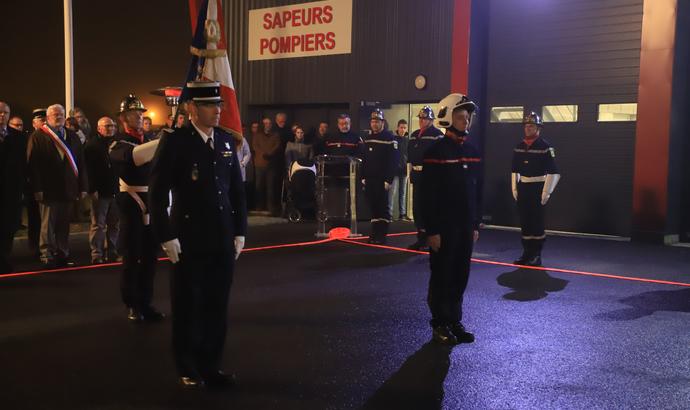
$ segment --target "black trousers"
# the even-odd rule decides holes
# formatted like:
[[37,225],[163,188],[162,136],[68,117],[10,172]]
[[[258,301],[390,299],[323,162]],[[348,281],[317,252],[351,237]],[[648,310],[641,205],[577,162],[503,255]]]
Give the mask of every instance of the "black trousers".
[[10,262],[10,258],[15,231],[13,228],[6,226],[0,226],[0,274],[9,273],[13,271],[13,268]]
[[417,230],[417,238],[420,243],[425,244],[426,242],[426,234],[424,230],[424,221],[423,216],[421,211],[422,203],[422,197],[421,182],[417,182],[413,184],[413,217],[415,226]]
[[154,236],[153,231],[150,225],[144,225],[141,210],[135,201],[126,193],[121,193],[116,197],[120,211],[120,233],[118,239],[118,250],[123,259],[123,268],[121,280],[121,294],[124,304],[129,307],[140,309],[150,306],[152,301],[155,268],[159,246]]
[[34,251],[38,251],[39,247],[39,242],[41,223],[40,211],[38,202],[34,198],[32,192],[26,196],[25,204],[27,211],[27,221],[28,245],[30,250]]
[[540,254],[543,243],[545,239],[545,216],[544,207],[541,203],[541,196],[544,183],[537,182],[535,183],[518,183],[518,198],[517,203],[521,226],[522,238],[523,246],[526,254],[530,256]]
[[227,310],[230,289],[232,284],[234,267],[234,254],[229,252],[196,254],[183,252],[178,263],[174,265],[171,278],[173,351],[179,375],[208,374],[221,369],[221,363],[226,334]]
[[390,222],[391,218],[390,210],[388,204],[388,192],[385,188],[385,180],[382,178],[366,178],[365,192],[371,211],[372,222],[379,220],[385,220],[386,222]]
[[473,232],[471,228],[441,234],[441,247],[438,252],[430,251],[430,261],[431,273],[427,300],[432,316],[430,323],[432,327],[453,325],[462,322],[462,305],[464,292],[468,282],[473,244]]

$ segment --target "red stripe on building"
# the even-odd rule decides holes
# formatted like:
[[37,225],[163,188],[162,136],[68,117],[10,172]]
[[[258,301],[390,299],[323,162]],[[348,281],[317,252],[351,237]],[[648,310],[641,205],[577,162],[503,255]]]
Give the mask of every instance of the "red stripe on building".
[[471,6],[472,0],[454,0],[454,8],[451,59],[451,92],[456,92],[464,94],[468,93],[469,73],[470,30],[471,18]]
[[660,240],[667,232],[669,157],[671,107],[677,0],[645,0],[643,13],[637,119],[633,189],[633,219],[632,224],[633,236],[642,239]]

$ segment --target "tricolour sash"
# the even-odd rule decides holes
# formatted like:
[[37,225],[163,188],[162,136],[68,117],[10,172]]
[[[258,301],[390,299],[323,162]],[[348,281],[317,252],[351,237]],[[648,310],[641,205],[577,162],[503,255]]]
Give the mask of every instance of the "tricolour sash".
[[75,160],[70,150],[65,144],[58,136],[55,132],[46,125],[41,126],[42,131],[49,135],[55,144],[59,152],[64,156],[68,158],[68,161],[76,177],[78,177],[79,173],[77,165]]

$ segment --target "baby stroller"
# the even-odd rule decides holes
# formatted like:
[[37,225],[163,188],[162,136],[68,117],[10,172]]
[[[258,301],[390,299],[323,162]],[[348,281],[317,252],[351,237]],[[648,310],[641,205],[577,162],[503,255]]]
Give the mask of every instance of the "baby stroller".
[[287,187],[285,198],[285,210],[289,221],[295,223],[301,221],[305,212],[311,212],[315,211],[316,197],[315,183],[316,179],[316,166],[312,160],[304,159],[295,161],[290,165],[286,184],[283,185]]

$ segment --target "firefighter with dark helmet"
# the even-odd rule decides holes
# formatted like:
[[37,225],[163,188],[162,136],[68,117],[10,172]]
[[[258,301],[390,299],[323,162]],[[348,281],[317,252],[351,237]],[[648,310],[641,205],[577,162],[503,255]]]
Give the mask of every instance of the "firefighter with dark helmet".
[[437,124],[446,129],[445,135],[428,148],[423,157],[421,210],[430,250],[430,262],[431,274],[427,300],[431,313],[432,339],[439,343],[449,345],[474,342],[474,335],[466,330],[462,323],[462,300],[468,281],[473,243],[479,237],[475,227],[476,215],[471,168],[466,160],[467,154],[464,139],[468,135],[472,120],[478,108],[466,95],[452,93],[439,102]]
[[146,110],[141,100],[132,93],[122,100],[119,110],[119,119],[125,131],[117,135],[109,150],[111,164],[119,180],[119,192],[116,197],[120,215],[120,232],[118,244],[119,252],[123,259],[123,269],[121,281],[121,293],[122,299],[127,308],[127,318],[133,322],[153,322],[162,320],[165,316],[152,305],[154,275],[158,246],[149,223],[148,192],[149,166],[160,140],[151,140],[143,132],[143,114]]
[[433,110],[430,106],[426,105],[418,112],[419,126],[420,128],[411,134],[408,146],[408,162],[410,165],[410,182],[412,186],[412,214],[415,226],[417,230],[417,240],[407,248],[414,250],[426,249],[426,233],[423,227],[423,216],[420,211],[421,203],[421,180],[424,154],[429,147],[440,138],[443,138],[443,132],[434,126],[435,115]]
[[399,160],[399,153],[397,143],[393,134],[384,128],[384,114],[378,107],[370,114],[370,128],[371,132],[364,140],[362,174],[363,183],[365,187],[365,192],[371,211],[371,232],[369,242],[375,244],[385,244],[389,226],[392,217],[388,203],[388,191],[395,176]]
[[559,181],[560,177],[555,161],[555,150],[541,135],[543,124],[542,120],[538,114],[531,112],[523,118],[524,139],[515,148],[513,154],[511,177],[511,185],[513,197],[516,201],[520,218],[522,238],[523,253],[514,263],[518,265],[541,266],[541,253],[545,237],[545,229],[544,216],[545,206]]

